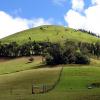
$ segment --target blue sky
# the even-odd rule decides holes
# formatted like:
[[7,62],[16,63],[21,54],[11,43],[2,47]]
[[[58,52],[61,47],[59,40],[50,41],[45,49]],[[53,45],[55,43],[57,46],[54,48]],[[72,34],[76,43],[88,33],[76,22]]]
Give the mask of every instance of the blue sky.
[[[100,16],[97,15],[98,16],[97,18],[95,17],[100,8],[100,0],[2,0],[2,2],[0,4],[0,38],[4,37],[22,30],[28,29],[31,27],[35,27],[40,25],[49,24],[54,24],[67,26],[73,28],[81,28],[85,29],[90,30],[93,32],[99,33],[100,31],[99,25],[96,24],[100,20],[99,20]],[[94,27],[93,24],[96,25],[94,29]]]
[[27,19],[36,18],[41,18],[39,17],[46,19],[50,19],[48,18],[54,19],[54,23],[57,24],[59,22],[63,22],[61,23],[65,24],[64,18],[64,14],[68,11],[69,8],[70,10],[71,4],[72,3],[67,1],[71,1],[69,0],[66,1],[68,2],[62,2],[62,4],[61,5],[56,2],[53,0],[3,0],[1,4],[0,2],[0,10],[5,11],[7,13],[8,13],[13,16],[19,16],[23,18],[29,18]]
[[[41,17],[45,19],[53,18],[55,20],[55,24],[56,23],[60,21],[64,24],[65,20],[64,22],[64,18],[63,18],[65,13],[70,9],[71,9],[71,0],[2,0],[2,3],[0,3],[0,10],[4,11],[12,15],[13,16],[19,16],[23,18],[37,18]],[[86,5],[84,6],[87,7],[90,5],[90,0],[85,0],[86,4],[85,2]]]

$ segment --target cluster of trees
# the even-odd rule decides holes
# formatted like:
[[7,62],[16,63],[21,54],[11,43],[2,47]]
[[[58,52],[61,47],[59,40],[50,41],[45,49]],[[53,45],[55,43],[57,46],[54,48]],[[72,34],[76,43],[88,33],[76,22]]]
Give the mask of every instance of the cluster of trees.
[[73,41],[72,43],[70,40],[70,42],[66,42],[62,47],[60,44],[56,44],[52,46],[47,48],[46,61],[47,65],[51,65],[64,64],[89,64],[90,62],[90,58],[85,54],[81,52],[77,44],[76,46]]
[[78,46],[82,53],[88,55],[92,55],[97,56],[98,59],[100,56],[100,42],[92,43],[83,43],[79,42],[78,45]]
[[85,64],[89,64],[90,61],[88,56],[93,55],[97,56],[98,59],[100,56],[100,42],[95,43],[91,43],[75,42],[67,40],[62,45],[59,43],[42,42],[40,42],[30,41],[21,45],[17,44],[16,42],[12,42],[8,44],[4,44],[0,42],[0,57],[17,57],[26,56],[37,55],[41,55],[46,58],[46,63],[50,65],[59,64],[64,64],[68,63],[68,64],[72,63],[83,64],[83,63]]
[[37,42],[33,41],[33,42],[30,41],[21,45],[17,44],[16,42],[12,42],[8,44],[4,44],[0,43],[0,57],[18,57],[25,56],[38,55],[42,55],[45,48],[49,46],[51,44],[48,42]]
[[85,32],[89,34],[97,37],[100,38],[100,35],[96,35],[96,34],[90,31],[88,31],[84,29],[78,29],[78,31]]

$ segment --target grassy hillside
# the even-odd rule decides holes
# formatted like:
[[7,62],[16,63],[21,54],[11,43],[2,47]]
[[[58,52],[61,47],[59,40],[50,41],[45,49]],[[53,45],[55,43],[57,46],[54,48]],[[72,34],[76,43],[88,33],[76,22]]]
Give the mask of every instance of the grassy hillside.
[[73,66],[73,67],[69,65],[64,68],[63,74],[60,82],[54,90],[45,94],[39,94],[33,95],[31,94],[31,90],[32,82],[39,84],[42,83],[48,84],[52,84],[56,79],[60,68],[59,67],[53,68],[46,68],[30,70],[16,73],[4,75],[0,75],[0,100],[67,100],[99,100],[100,98],[100,88],[98,88],[88,89],[87,86],[88,85],[94,82],[100,82],[100,67],[96,67],[86,66],[81,67],[77,65],[78,66]]
[[[47,65],[47,68],[45,68],[33,69],[37,62],[38,65],[41,61],[37,56],[32,64],[33,66],[33,68],[29,70],[26,70],[26,67],[32,68],[31,67],[30,65],[25,67],[24,65],[27,61],[27,58],[22,58],[11,60],[1,61],[0,64],[0,69],[1,71],[2,70],[3,66],[2,67],[3,63],[6,68],[8,67],[8,70],[3,70],[5,71],[4,72],[3,74],[0,70],[0,78],[0,100],[67,100],[99,100],[100,98],[100,88],[98,88],[88,89],[87,86],[92,83],[99,82],[100,82],[100,64],[99,60],[96,60],[92,59],[92,61],[90,65],[61,65],[64,66],[64,67],[60,83],[57,86],[54,90],[45,94],[38,94],[32,95],[31,93],[32,87],[32,83],[39,84],[51,84],[55,82],[55,81],[58,77],[59,72],[61,68],[59,65],[59,67],[49,68]],[[21,71],[17,72],[14,70],[18,70],[18,69]],[[9,71],[9,74],[5,74],[8,71]],[[23,70],[22,72],[21,70],[22,68]],[[17,63],[20,62],[20,64]],[[21,67],[18,67],[19,66]]]
[[1,59],[0,57],[0,75],[5,74],[13,73],[18,72],[25,70],[33,69],[39,67],[41,64],[42,66],[42,58],[39,56],[35,57],[34,56],[34,61],[31,63],[29,63],[29,59],[28,61],[29,57],[24,57],[18,58],[10,59],[6,60],[8,59]]
[[14,41],[19,42],[17,43],[21,43],[29,41],[29,37],[31,37],[32,41],[46,41],[57,42],[62,40],[66,40],[67,39],[76,41],[89,42],[93,42],[100,41],[100,39],[97,38],[93,36],[86,33],[85,33],[78,31],[75,30],[70,28],[66,28],[62,26],[56,26],[50,25],[46,26],[47,25],[43,26],[42,26],[26,30],[12,35],[2,39],[0,40],[4,43],[8,43]]
[[[14,73],[10,74],[0,75],[0,100],[21,100],[17,98],[21,97],[20,96],[22,97],[26,95],[28,96],[32,96],[31,93],[32,93],[31,89],[32,91],[32,83],[38,84],[42,83],[41,84],[45,83],[48,84],[52,84],[55,80],[58,74],[59,70],[59,68],[49,69],[50,68],[47,68],[43,69],[38,69],[40,70],[36,69],[30,70]],[[28,97],[30,98],[26,99],[26,97],[24,98],[27,100],[28,100],[32,99],[32,97]]]

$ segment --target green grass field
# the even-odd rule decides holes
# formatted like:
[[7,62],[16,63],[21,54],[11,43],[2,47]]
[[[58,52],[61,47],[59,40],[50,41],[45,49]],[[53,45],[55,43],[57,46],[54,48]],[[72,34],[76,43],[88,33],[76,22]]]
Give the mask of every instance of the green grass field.
[[15,59],[6,60],[6,62],[4,58],[4,61],[0,61],[0,75],[3,74],[7,74],[11,73],[18,72],[25,70],[37,68],[37,66],[43,65],[42,64],[42,58],[38,56],[39,57],[34,57],[34,61],[31,63],[30,64],[28,59],[30,58],[28,57],[14,58]]
[[[23,63],[27,62],[27,58],[23,57],[25,58],[19,58],[11,60],[1,61],[0,64],[0,75],[1,73],[0,78],[0,100],[100,100],[100,88],[98,88],[88,89],[87,86],[92,83],[96,82],[100,82],[100,64],[99,60],[96,60],[92,59],[92,61],[90,65],[61,65],[57,67],[51,68],[47,67],[34,69],[34,66],[40,64],[41,60],[40,57],[36,57],[33,63],[32,62],[33,68],[32,70],[31,65],[27,66],[24,66]],[[64,67],[60,82],[53,91],[51,91],[45,94],[38,94],[32,95],[32,84],[53,84],[56,80],[58,77],[59,72],[61,68],[60,66],[62,66]],[[3,66],[8,67],[8,69],[6,70],[3,69]],[[26,67],[30,68],[27,71]],[[8,74],[4,74],[7,73],[7,71],[8,70]],[[17,70],[20,70],[18,73]],[[20,66],[20,67],[17,66],[21,65]],[[1,70],[3,70],[3,74],[2,71]],[[22,63],[17,63],[20,62]],[[14,68],[11,67],[13,66]],[[21,66],[21,70],[20,68]]]
[[[20,44],[24,43],[25,42],[29,41],[29,37],[31,37],[31,40],[34,41],[34,40],[37,41],[43,41],[58,42],[63,41],[67,39],[75,41],[90,42],[90,43],[93,42],[100,41],[100,39],[97,38],[93,36],[86,33],[81,32],[79,31],[75,31],[75,30],[70,28],[66,28],[62,26],[58,26],[51,25],[47,26],[42,26],[23,31],[7,37],[3,39],[1,39],[1,42],[4,43],[8,43],[14,41],[15,41]],[[41,29],[40,27],[41,27],[43,28]]]

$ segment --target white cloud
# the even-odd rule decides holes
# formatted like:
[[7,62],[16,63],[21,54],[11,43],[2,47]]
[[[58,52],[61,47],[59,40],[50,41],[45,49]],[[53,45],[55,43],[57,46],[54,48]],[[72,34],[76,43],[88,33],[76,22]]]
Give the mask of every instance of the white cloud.
[[51,20],[45,20],[42,18],[32,19],[28,19],[17,17],[14,18],[10,15],[5,12],[1,11],[0,12],[0,38],[2,38],[12,34],[23,30],[28,29],[31,27],[34,27],[42,25],[51,24]]
[[69,12],[64,16],[65,20],[68,24],[69,27],[79,29],[77,28],[84,27],[85,17],[84,17],[79,13],[73,10],[69,10]]
[[100,4],[100,0],[91,0],[92,4],[98,4],[96,5]]
[[66,3],[67,0],[53,0],[53,3],[58,5],[62,5],[61,6],[65,3]]
[[33,19],[33,23],[32,21],[33,27],[35,27],[43,25],[50,25],[53,21],[53,19],[44,20],[43,18],[36,18],[38,19]]
[[[86,8],[88,9],[84,9],[82,13],[84,13],[84,15],[81,14],[81,13],[71,9],[68,11],[64,17],[66,22],[68,23],[68,26],[73,28],[78,29],[80,28],[81,30],[81,28],[84,29],[91,31],[97,34],[98,35],[99,34],[100,36],[100,12],[99,14],[100,7],[100,3],[99,2],[95,0],[95,2],[97,2],[97,4],[96,5],[91,5],[93,6]],[[93,4],[93,1],[91,0],[92,4]]]
[[72,0],[72,9],[78,11],[82,11],[84,8],[84,0]]

